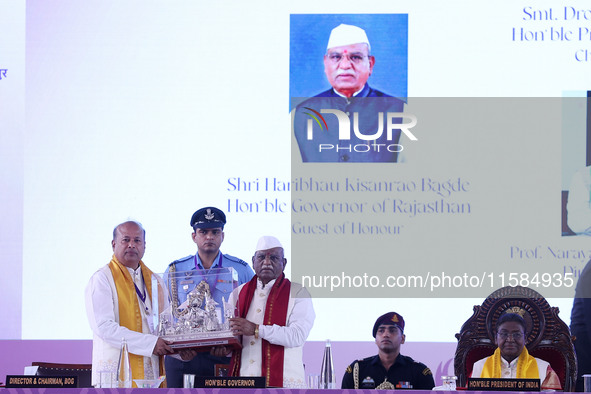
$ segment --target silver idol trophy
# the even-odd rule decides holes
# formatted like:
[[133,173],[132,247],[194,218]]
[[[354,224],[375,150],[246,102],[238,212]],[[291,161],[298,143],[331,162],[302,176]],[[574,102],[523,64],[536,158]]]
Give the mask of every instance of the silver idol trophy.
[[[214,346],[222,345],[234,347],[240,347],[240,342],[232,333],[229,327],[229,319],[234,317],[234,308],[227,301],[231,292],[237,285],[237,275],[233,268],[223,268],[206,270],[194,270],[183,272],[179,272],[172,269],[164,275],[169,294],[171,305],[160,314],[157,332],[163,339],[173,341],[172,347],[176,350],[191,348],[201,351],[205,351]],[[212,296],[214,292],[221,294],[221,307]]]

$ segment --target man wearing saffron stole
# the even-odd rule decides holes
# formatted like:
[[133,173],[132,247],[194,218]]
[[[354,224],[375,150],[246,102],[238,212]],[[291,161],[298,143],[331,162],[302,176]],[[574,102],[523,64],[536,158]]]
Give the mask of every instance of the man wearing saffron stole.
[[[290,282],[283,272],[288,260],[284,256],[284,250],[279,240],[271,236],[264,236],[259,239],[252,261],[256,275],[250,281],[235,289],[229,300],[235,307],[237,317],[230,319],[230,327],[235,335],[242,335],[242,349],[233,352],[230,370],[231,376],[263,376],[267,378],[267,385],[271,387],[293,387],[306,388],[302,354],[303,346],[313,325],[315,316],[309,292],[299,284]],[[228,353],[224,346],[216,349],[222,354]]]
[[547,361],[530,356],[525,345],[525,337],[526,325],[524,319],[517,313],[506,313],[497,320],[495,342],[498,346],[493,355],[478,361],[474,364],[471,376],[483,378],[513,378],[540,379],[542,389],[561,389],[560,380]]
[[86,289],[86,306],[87,314],[93,335],[92,384],[98,385],[98,371],[116,371],[123,338],[127,342],[133,379],[156,379],[164,373],[162,355],[171,354],[173,350],[166,341],[152,334],[152,307],[157,305],[161,312],[166,306],[167,298],[160,282],[158,290],[158,301],[152,299],[152,271],[141,262],[145,249],[145,231],[138,222],[128,221],[114,228],[112,246],[114,254],[109,264],[100,269],[92,276]]

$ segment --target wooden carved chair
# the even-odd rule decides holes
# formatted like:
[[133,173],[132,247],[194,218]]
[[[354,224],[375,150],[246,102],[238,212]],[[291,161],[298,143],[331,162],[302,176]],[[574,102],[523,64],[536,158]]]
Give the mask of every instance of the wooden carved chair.
[[559,311],[557,307],[551,307],[542,295],[529,287],[503,287],[490,294],[480,306],[476,305],[472,316],[463,325],[460,331],[456,336],[458,343],[454,360],[454,367],[459,387],[465,387],[472,370],[473,364],[480,359],[490,356],[496,348],[494,340],[495,336],[494,330],[497,319],[506,312],[518,313],[522,315],[527,325],[526,334],[526,347],[531,355],[549,362],[560,379],[564,391],[574,391],[577,371],[577,367],[573,341],[568,327],[558,316]]
[[32,366],[38,366],[36,374],[38,376],[78,376],[78,388],[86,388],[91,387],[91,378],[92,364],[65,364],[41,362],[32,362]]

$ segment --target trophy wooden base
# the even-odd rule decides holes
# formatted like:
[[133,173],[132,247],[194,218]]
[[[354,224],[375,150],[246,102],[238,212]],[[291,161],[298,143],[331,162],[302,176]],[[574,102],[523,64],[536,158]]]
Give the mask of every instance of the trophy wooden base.
[[191,349],[200,352],[205,352],[216,346],[225,346],[234,349],[241,349],[242,347],[240,340],[233,336],[228,336],[224,337],[220,337],[199,339],[179,340],[169,339],[165,337],[164,339],[174,341],[170,346],[176,354],[181,350]]

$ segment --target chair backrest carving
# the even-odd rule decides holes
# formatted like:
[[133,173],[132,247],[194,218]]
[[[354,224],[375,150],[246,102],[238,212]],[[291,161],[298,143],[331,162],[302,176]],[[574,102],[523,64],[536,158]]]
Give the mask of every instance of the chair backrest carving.
[[517,286],[498,289],[486,298],[481,306],[475,305],[473,314],[463,325],[456,337],[458,341],[454,362],[455,373],[458,378],[458,385],[465,386],[475,361],[491,355],[496,350],[494,329],[497,319],[504,313],[508,312],[519,313],[526,322],[526,346],[530,354],[549,362],[561,381],[564,391],[574,391],[577,368],[573,343],[568,327],[558,316],[559,311],[558,307],[551,307],[542,295],[530,288]]

